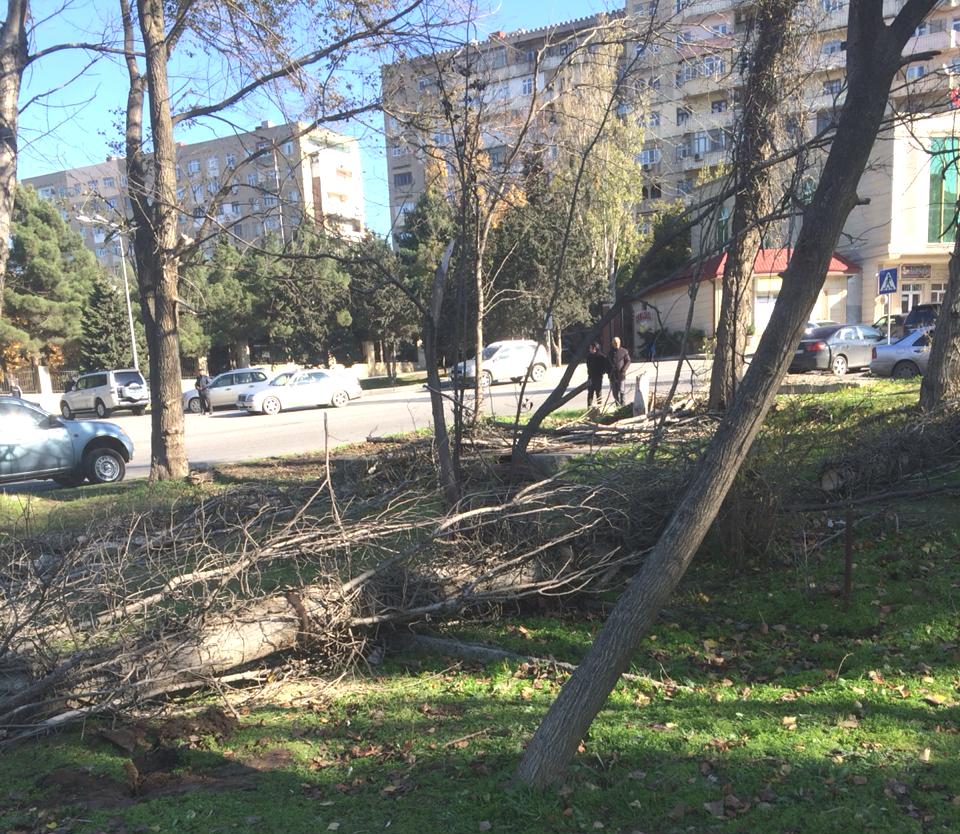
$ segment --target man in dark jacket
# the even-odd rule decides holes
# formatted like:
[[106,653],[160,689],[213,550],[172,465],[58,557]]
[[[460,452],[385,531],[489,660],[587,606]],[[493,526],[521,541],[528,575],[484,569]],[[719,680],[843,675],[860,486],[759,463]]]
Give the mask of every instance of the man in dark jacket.
[[195,389],[197,390],[201,404],[201,412],[208,415],[212,414],[212,408],[209,391],[212,381],[208,375],[202,373],[196,378],[195,385]]
[[607,357],[601,353],[599,342],[590,344],[585,362],[588,376],[587,401],[588,408],[592,407],[594,400],[600,406],[602,398],[602,384],[603,376],[609,373],[610,366]]
[[624,405],[624,386],[627,371],[631,363],[629,352],[621,346],[621,341],[619,337],[614,337],[611,342],[612,346],[609,355],[610,368],[609,373],[611,392],[618,407]]

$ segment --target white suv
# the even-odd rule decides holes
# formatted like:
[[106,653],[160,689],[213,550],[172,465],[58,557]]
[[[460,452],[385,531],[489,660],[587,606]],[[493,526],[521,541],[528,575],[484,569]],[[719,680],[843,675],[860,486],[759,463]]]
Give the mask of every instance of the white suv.
[[115,410],[129,409],[136,415],[142,414],[150,402],[149,390],[141,372],[136,369],[124,369],[84,374],[78,378],[73,389],[63,394],[60,403],[60,411],[64,418],[70,419],[78,412],[94,412],[97,417],[106,418]]
[[[528,373],[532,381],[539,382],[545,375],[550,362],[546,349],[534,341],[520,340],[506,340],[489,344],[483,349],[482,360],[481,383],[485,385],[502,380],[521,381]],[[475,379],[475,360],[471,359],[464,362],[458,363],[450,372],[452,378]]]

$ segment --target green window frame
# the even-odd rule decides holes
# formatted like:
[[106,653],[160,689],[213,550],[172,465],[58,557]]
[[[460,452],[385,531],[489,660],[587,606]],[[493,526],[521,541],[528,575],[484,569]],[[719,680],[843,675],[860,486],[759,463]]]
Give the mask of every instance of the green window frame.
[[929,211],[928,228],[928,242],[933,243],[946,242],[953,243],[956,239],[956,217],[958,193],[958,162],[957,158],[958,142],[954,136],[935,137],[931,142]]

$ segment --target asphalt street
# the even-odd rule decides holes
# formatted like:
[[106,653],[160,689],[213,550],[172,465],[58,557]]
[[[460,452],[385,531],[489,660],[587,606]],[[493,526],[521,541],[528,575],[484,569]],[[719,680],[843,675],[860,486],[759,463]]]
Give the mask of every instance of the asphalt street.
[[[368,391],[344,408],[317,408],[283,412],[274,417],[222,409],[210,416],[189,414],[185,416],[187,453],[192,466],[242,461],[323,450],[326,441],[331,448],[366,439],[369,435],[381,436],[421,429],[431,425],[429,393],[421,386],[407,386],[392,389]],[[127,478],[143,478],[149,474],[150,414],[136,416],[122,411],[108,419],[121,426],[133,440],[136,454],[127,469]],[[486,413],[510,419],[516,412],[520,391],[518,383],[495,384],[484,405]],[[662,392],[668,390],[676,365],[675,361],[657,364],[634,364],[627,386],[628,401],[633,398],[633,376],[646,369],[652,381]],[[540,383],[528,385],[524,394],[527,408],[535,407],[545,399],[562,376],[563,368],[552,368]],[[681,375],[681,394],[703,377],[703,370],[686,365]],[[586,406],[586,395],[583,391],[567,407]],[[585,380],[585,371],[580,367],[573,377],[573,386]]]

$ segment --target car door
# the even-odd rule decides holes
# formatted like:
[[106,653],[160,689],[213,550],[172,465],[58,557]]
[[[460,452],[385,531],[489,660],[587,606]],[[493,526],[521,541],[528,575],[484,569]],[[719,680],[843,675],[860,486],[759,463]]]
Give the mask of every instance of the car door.
[[226,373],[220,375],[214,380],[209,389],[209,394],[212,407],[216,407],[231,404],[235,401],[235,396],[233,384],[235,375],[231,373]]
[[0,404],[0,479],[20,479],[63,472],[73,467],[73,451],[69,432],[57,418],[53,418],[41,410],[25,404],[6,401]]
[[76,411],[91,410],[92,406],[89,389],[92,376],[78,378],[74,391],[64,396],[72,410]]
[[305,402],[304,405],[313,405],[317,406],[329,404],[333,394],[334,381],[331,375],[324,371],[312,371],[309,373],[310,383],[310,391],[309,402]]
[[307,373],[297,373],[286,386],[279,391],[282,404],[286,408],[294,408],[310,404],[311,390],[311,385],[312,381],[310,377]]
[[872,359],[872,352],[874,347],[884,338],[879,330],[870,326],[862,325],[857,328],[858,337],[856,362],[851,364],[856,367],[865,367],[869,365]]
[[244,378],[235,380],[236,394],[235,399],[238,399],[244,395],[250,393],[263,387],[267,381],[267,377],[265,373],[258,371],[254,371],[236,375]]
[[847,357],[848,365],[853,365],[854,363],[850,355],[851,350],[856,351],[856,329],[852,327],[842,327],[830,338],[831,358],[841,354]]

